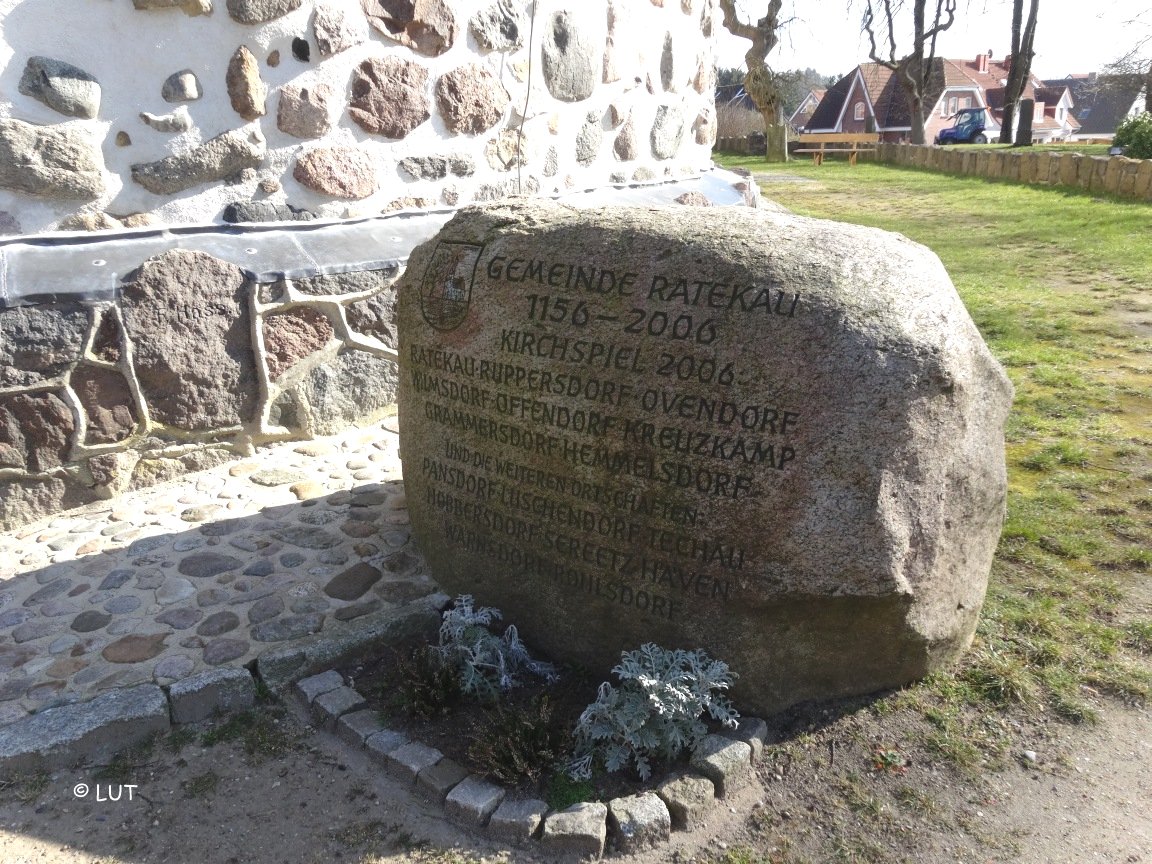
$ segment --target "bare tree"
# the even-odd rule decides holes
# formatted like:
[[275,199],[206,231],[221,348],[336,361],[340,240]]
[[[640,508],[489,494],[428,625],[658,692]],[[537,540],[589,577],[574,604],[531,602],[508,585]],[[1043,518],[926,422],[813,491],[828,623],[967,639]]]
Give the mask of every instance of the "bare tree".
[[[862,29],[869,39],[871,60],[893,71],[907,96],[911,115],[911,143],[925,144],[925,101],[932,84],[937,37],[954,24],[958,0],[933,0],[933,17],[930,25],[927,16],[928,0],[864,0],[865,7],[862,19]],[[910,5],[913,21],[912,52],[900,57],[895,36],[902,13]],[[878,44],[877,29],[882,30],[883,55]]]
[[769,0],[767,14],[754,24],[742,21],[736,9],[735,0],[720,0],[724,26],[732,35],[749,40],[753,43],[745,55],[746,70],[744,88],[764,119],[768,161],[787,161],[787,137],[783,114],[782,92],[776,77],[766,63],[767,56],[779,42],[780,16],[783,0]]
[[[1011,31],[1011,63],[1005,89],[1002,122],[999,138],[999,143],[1013,143],[1013,132],[1015,125],[1017,105],[1026,87],[1031,74],[1031,67],[1035,54],[1033,46],[1035,34],[1039,0],[1030,0],[1028,16],[1025,22],[1023,14],[1024,0],[1013,0],[1013,7]],[[1015,146],[1027,146],[1031,144],[1030,134],[1027,141],[1015,140]]]
[[1147,36],[1136,43],[1129,51],[1106,66],[1103,71],[1106,77],[1118,83],[1135,88],[1143,86],[1145,99],[1144,111],[1152,113],[1152,36]]

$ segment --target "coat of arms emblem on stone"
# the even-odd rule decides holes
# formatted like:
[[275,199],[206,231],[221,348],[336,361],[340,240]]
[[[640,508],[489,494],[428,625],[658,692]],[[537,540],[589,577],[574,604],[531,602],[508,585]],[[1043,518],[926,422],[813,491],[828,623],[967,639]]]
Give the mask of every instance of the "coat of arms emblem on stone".
[[422,315],[429,325],[440,331],[450,331],[455,329],[464,321],[470,305],[474,272],[482,250],[482,246],[460,243],[441,242],[433,252],[432,257],[421,281],[420,296]]

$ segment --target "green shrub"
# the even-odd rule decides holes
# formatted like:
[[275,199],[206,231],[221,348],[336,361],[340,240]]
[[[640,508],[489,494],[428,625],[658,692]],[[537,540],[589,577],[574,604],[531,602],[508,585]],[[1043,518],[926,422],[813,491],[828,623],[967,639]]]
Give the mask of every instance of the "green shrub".
[[449,714],[464,697],[459,675],[455,667],[445,663],[434,647],[425,645],[417,648],[408,655],[397,655],[395,670],[395,684],[382,693],[390,710],[426,720]]
[[486,713],[485,717],[476,725],[468,754],[476,768],[498,781],[514,786],[524,780],[536,780],[563,760],[571,744],[571,734],[554,719],[552,706],[547,694],[534,699],[524,707],[499,707]]
[[549,810],[558,811],[563,810],[577,803],[593,800],[595,793],[594,785],[586,780],[574,780],[566,771],[558,771],[550,777],[545,797]]
[[531,658],[514,625],[508,626],[501,637],[489,631],[489,626],[502,617],[500,611],[491,607],[474,608],[472,595],[461,595],[456,598],[454,605],[443,613],[439,636],[439,646],[435,649],[446,664],[456,669],[464,692],[487,701],[494,701],[500,693],[518,685],[517,674],[525,670],[550,682],[558,677],[554,665]]
[[606,682],[601,685],[597,699],[584,710],[575,729],[576,755],[568,770],[574,779],[588,778],[596,757],[602,759],[608,772],[618,771],[633,762],[641,779],[647,779],[651,773],[650,757],[657,756],[669,761],[686,748],[693,747],[708,731],[702,718],[705,713],[729,727],[735,727],[739,716],[725,697],[716,692],[730,688],[732,675],[724,662],[712,659],[703,651],[667,650],[649,642],[636,651],[622,653],[620,664],[611,671],[622,681],[619,690]]
[[1125,155],[1131,158],[1146,159],[1152,159],[1152,113],[1145,112],[1128,119],[1120,124],[1113,140],[1113,146],[1122,146],[1126,148]]

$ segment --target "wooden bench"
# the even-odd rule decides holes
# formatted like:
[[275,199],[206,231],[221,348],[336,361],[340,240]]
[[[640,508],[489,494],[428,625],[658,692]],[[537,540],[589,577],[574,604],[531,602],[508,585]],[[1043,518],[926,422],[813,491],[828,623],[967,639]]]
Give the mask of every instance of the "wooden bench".
[[801,146],[791,152],[798,153],[811,153],[815,165],[822,165],[825,154],[846,153],[850,166],[855,166],[860,152],[875,152],[879,137],[879,133],[806,133],[799,135],[797,141]]

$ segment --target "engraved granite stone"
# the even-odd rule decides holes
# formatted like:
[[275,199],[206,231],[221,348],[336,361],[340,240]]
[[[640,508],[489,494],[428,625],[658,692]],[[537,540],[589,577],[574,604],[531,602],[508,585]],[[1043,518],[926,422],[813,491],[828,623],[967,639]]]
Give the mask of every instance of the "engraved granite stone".
[[415,252],[398,287],[401,376],[399,397],[405,483],[413,533],[439,586],[501,608],[529,642],[556,658],[605,667],[644,642],[706,649],[739,673],[733,696],[743,709],[772,713],[800,701],[873,691],[911,681],[955,659],[972,639],[1003,517],[1006,483],[1002,432],[1013,389],[978,334],[936,255],[896,234],[784,214],[724,207],[579,210],[546,201],[467,208]]

